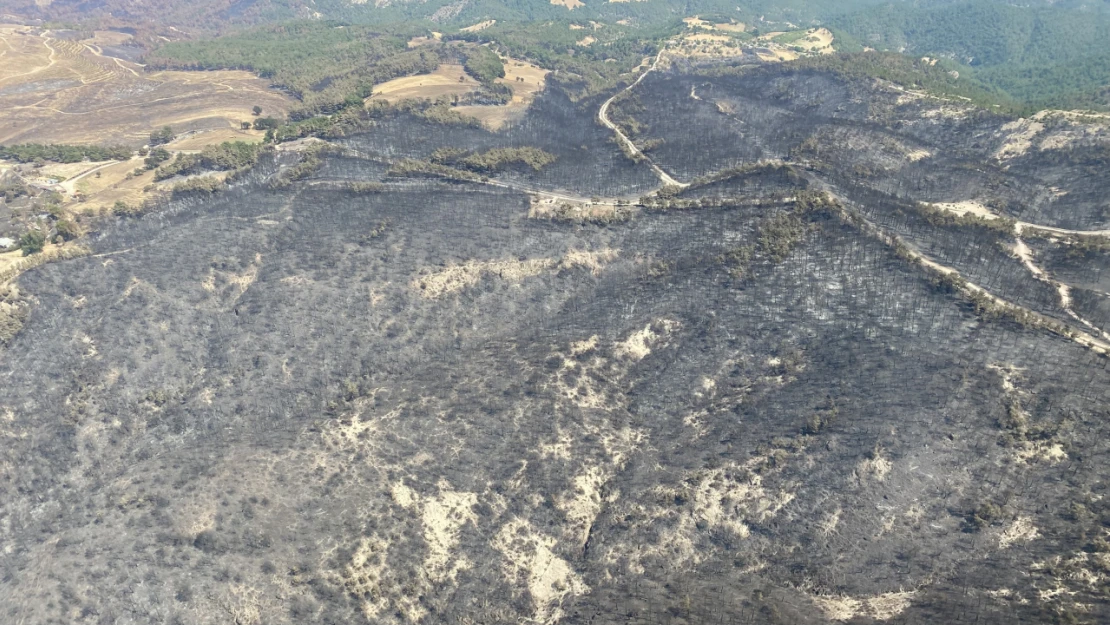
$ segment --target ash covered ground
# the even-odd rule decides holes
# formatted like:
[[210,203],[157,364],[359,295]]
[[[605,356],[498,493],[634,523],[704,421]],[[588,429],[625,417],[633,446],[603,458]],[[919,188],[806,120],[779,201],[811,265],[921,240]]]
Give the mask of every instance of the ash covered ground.
[[[742,72],[655,72],[613,105],[614,115],[657,165],[690,187],[650,195],[660,184],[648,163],[628,160],[595,117],[599,102],[572,102],[552,87],[518,123],[497,134],[396,116],[343,143],[310,178],[281,189],[268,184],[289,158],[265,162],[224,194],[178,198],[159,211],[91,235],[92,255],[34,268],[17,281],[30,315],[0,356],[0,619],[10,623],[270,624],[275,623],[997,623],[1100,622],[1110,618],[1107,464],[1106,249],[1080,233],[1107,229],[1107,133],[1067,118],[1032,126],[915,94],[823,73],[760,67]],[[480,148],[535,146],[559,157],[542,171],[505,171],[487,183],[389,176],[390,163],[448,147]],[[595,212],[590,219],[536,209],[554,194]],[[959,217],[968,206],[990,217]]]

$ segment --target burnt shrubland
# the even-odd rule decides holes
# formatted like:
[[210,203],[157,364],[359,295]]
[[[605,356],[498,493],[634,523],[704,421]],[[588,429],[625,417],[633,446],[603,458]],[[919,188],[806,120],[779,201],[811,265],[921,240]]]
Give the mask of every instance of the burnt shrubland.
[[[523,118],[496,132],[397,114],[341,140],[343,149],[275,150],[216,194],[188,194],[87,235],[88,255],[27,270],[0,303],[20,323],[0,352],[0,601],[13,623],[345,623],[536,622],[556,623],[1098,622],[1106,618],[1108,360],[1091,337],[1107,325],[1100,240],[1028,230],[1037,224],[1100,228],[1087,178],[1058,176],[1055,201],[1022,190],[1048,181],[1034,163],[1053,147],[998,159],[1010,121],[984,114],[926,115],[945,103],[912,99],[880,85],[781,68],[754,72],[653,73],[636,88],[637,144],[658,139],[647,157],[690,187],[661,189],[649,163],[628,160],[596,118],[596,109],[549,88]],[[400,174],[402,163],[436,165],[519,154],[554,157],[460,176]],[[620,207],[625,218],[596,222],[537,218],[536,203],[553,199],[601,209]],[[971,200],[998,212],[971,218],[930,204]]]

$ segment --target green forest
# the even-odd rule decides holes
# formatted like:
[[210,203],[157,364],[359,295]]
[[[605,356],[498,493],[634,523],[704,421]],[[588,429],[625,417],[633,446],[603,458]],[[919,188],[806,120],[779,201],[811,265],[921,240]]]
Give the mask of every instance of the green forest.
[[433,71],[441,59],[433,49],[409,49],[406,44],[414,36],[428,33],[424,28],[403,23],[377,27],[347,25],[328,22],[296,22],[274,26],[268,26],[214,39],[171,43],[147,55],[147,63],[153,68],[202,69],[242,69],[255,72],[287,90],[301,100],[301,107],[290,114],[296,118],[331,112],[350,104],[359,103],[371,94],[373,85],[396,77]]
[[84,161],[126,160],[132,157],[132,149],[124,146],[76,145],[52,144],[48,145],[40,144],[16,144],[8,146],[0,146],[0,159],[5,159],[23,163],[30,163],[38,161],[49,161],[61,163],[74,163]]
[[1043,108],[1106,108],[1110,103],[1110,15],[1053,8],[1016,7],[986,0],[920,7],[886,5],[833,19],[831,23],[841,32],[863,45],[882,50],[900,51],[911,57],[929,56],[938,57],[950,64],[963,76],[978,83],[987,89],[996,90],[1028,110]]
[[[553,71],[550,79],[576,100],[606,92],[626,82],[629,71],[684,27],[680,18],[696,14],[722,19],[747,20],[759,28],[788,30],[787,38],[806,26],[825,25],[834,31],[840,52],[862,52],[865,47],[904,55],[903,61],[889,56],[851,55],[833,60],[801,60],[798,64],[828,66],[838,71],[864,73],[943,94],[960,95],[983,105],[1020,113],[1045,108],[1108,108],[1110,102],[1110,17],[1109,13],[1048,6],[1016,7],[993,0],[902,2],[855,1],[839,3],[702,1],[679,4],[675,2],[607,3],[567,11],[565,7],[522,0],[477,0],[442,24],[421,19],[439,3],[391,8],[372,15],[363,7],[341,2],[320,2],[321,11],[348,21],[305,21],[263,26],[213,39],[170,43],[146,55],[151,68],[210,69],[224,68],[253,70],[296,96],[301,104],[290,115],[295,122],[361,104],[374,85],[396,77],[432,71],[442,61],[464,62],[468,72],[488,87],[479,97],[489,104],[505,99],[506,94],[493,91],[493,80],[504,75],[497,54],[526,59]],[[414,36],[428,36],[433,28],[444,33],[443,41],[411,48],[406,44]],[[461,27],[488,17],[498,19],[492,27],[463,33]],[[908,61],[927,56],[938,60],[935,72]],[[489,49],[462,51],[452,41],[487,45]],[[587,33],[596,40],[591,46],[577,45]],[[759,21],[765,15],[792,22]],[[599,28],[590,20],[595,17],[606,20]]]

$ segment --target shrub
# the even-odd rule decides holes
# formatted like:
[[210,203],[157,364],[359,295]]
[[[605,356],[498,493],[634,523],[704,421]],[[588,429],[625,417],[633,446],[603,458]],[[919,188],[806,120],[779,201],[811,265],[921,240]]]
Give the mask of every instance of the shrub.
[[59,219],[55,224],[55,228],[58,235],[65,241],[69,241],[77,238],[81,235],[80,230],[77,224],[67,219]]
[[166,126],[161,129],[152,132],[149,137],[149,144],[152,146],[162,145],[172,141],[177,137],[170,126]]
[[46,241],[46,235],[39,231],[29,231],[20,238],[19,243],[24,256],[40,252],[44,249]]

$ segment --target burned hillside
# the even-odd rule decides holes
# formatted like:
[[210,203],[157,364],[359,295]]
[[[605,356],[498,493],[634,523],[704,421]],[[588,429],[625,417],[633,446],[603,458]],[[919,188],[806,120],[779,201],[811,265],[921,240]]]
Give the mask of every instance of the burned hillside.
[[[310,175],[281,150],[218,194],[181,194],[159,210],[89,235],[87,256],[37,267],[18,278],[23,326],[0,355],[0,600],[16,623],[563,623],[1098,622],[1110,616],[1106,326],[1110,321],[1100,269],[1106,263],[1105,220],[1104,131],[1078,120],[1048,120],[1035,130],[1009,119],[875,83],[782,68],[654,72],[612,104],[612,118],[644,153],[630,159],[596,117],[600,101],[574,102],[550,87],[521,121],[496,133],[397,113],[317,154],[321,164]],[[660,188],[652,162],[686,186]],[[537,168],[527,160],[540,151],[556,159]]]

